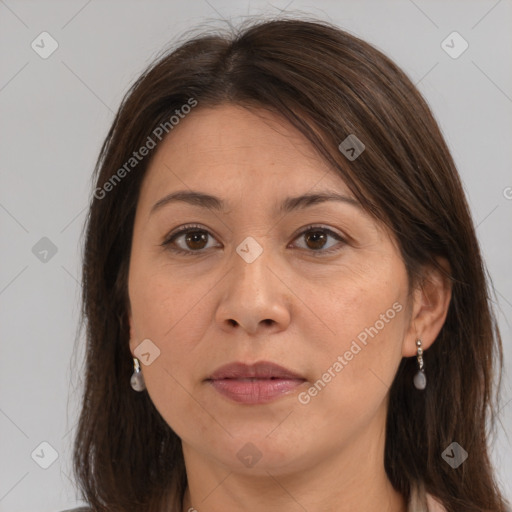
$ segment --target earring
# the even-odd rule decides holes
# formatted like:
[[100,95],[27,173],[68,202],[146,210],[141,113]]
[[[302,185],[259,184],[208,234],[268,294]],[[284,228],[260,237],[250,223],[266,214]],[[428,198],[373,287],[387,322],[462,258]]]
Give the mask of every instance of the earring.
[[421,339],[416,339],[417,351],[417,359],[419,368],[418,372],[414,375],[414,385],[417,389],[421,390],[425,389],[427,381],[426,376],[424,371],[423,354],[422,344]]
[[146,389],[143,375],[140,368],[139,362],[137,358],[133,358],[134,366],[134,371],[131,377],[130,382],[132,388],[136,391],[140,392]]

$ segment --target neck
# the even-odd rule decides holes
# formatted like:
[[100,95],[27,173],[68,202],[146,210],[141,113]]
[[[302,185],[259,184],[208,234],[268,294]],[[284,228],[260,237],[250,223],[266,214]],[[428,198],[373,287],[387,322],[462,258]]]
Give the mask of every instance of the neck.
[[[327,512],[407,512],[407,505],[403,496],[394,489],[390,482],[371,484],[369,478],[364,478],[367,488],[366,493],[352,493],[347,497],[348,488],[329,479],[330,486],[322,479],[315,478],[308,481],[307,488],[299,488],[298,481],[305,482],[299,478],[270,476],[266,481],[250,479],[250,482],[228,472],[211,481],[207,491],[204,487],[200,492],[196,487],[187,487],[183,502],[182,512],[233,512],[241,510],[249,512],[259,512],[263,510],[270,512],[294,512],[310,510],[321,510]],[[217,493],[221,487],[225,488]]]
[[188,485],[184,498],[182,512],[229,512],[241,510],[248,512],[291,512],[309,510],[321,510],[328,512],[406,512],[407,505],[403,496],[394,489],[385,472],[384,465],[385,422],[376,417],[364,432],[358,432],[356,438],[350,439],[337,451],[331,450],[303,463],[297,463],[292,469],[253,467],[250,473],[243,473],[206,458],[184,442],[183,449],[187,469]]

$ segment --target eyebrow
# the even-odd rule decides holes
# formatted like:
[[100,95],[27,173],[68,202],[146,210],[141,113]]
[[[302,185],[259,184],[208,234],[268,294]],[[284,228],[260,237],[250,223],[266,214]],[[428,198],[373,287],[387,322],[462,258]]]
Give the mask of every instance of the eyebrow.
[[[220,198],[215,196],[197,191],[184,190],[170,193],[155,203],[151,210],[150,215],[165,206],[174,203],[181,202],[204,208],[220,211],[225,211],[227,206],[226,202]],[[329,201],[334,201],[341,202],[361,208],[361,204],[356,199],[333,192],[327,191],[310,194],[307,194],[295,197],[289,197],[285,199],[277,209],[276,214],[284,214],[292,211],[304,209],[311,206]]]

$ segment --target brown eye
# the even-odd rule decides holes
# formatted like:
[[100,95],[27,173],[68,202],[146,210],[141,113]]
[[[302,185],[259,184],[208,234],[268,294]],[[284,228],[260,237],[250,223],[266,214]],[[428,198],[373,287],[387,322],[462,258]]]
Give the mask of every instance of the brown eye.
[[190,231],[186,233],[184,239],[185,243],[189,249],[197,250],[204,249],[207,242],[208,234],[203,231]]
[[[312,226],[309,226],[299,234],[296,240],[305,240],[305,246],[300,247],[306,250],[315,256],[319,256],[328,254],[339,251],[342,245],[343,246],[345,241],[344,238],[339,235],[328,228]],[[332,244],[326,248],[329,238],[333,238],[342,244]]]
[[[185,226],[177,232],[170,235],[161,245],[166,246],[172,251],[178,254],[189,255],[202,254],[208,249],[215,246],[208,246],[209,239],[215,239],[208,231],[203,229],[199,226]],[[344,238],[333,231],[327,228],[315,226],[308,226],[295,240],[305,240],[305,246],[298,246],[314,256],[328,255],[341,249],[345,242]],[[340,243],[327,246],[329,238],[335,239]]]
[[195,253],[205,252],[208,247],[209,238],[213,238],[209,232],[197,226],[184,226],[183,228],[168,237],[161,245],[166,246],[174,252],[181,254],[192,255]]
[[324,232],[318,231],[309,231],[305,236],[306,243],[309,248],[317,250],[322,249],[326,242],[327,237]]

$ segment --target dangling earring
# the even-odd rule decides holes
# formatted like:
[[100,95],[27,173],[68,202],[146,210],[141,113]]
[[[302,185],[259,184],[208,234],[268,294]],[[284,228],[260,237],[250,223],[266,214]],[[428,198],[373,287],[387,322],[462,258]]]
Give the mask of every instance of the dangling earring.
[[140,368],[139,362],[137,358],[133,358],[134,366],[134,372],[131,377],[130,382],[132,388],[136,391],[140,392],[146,389],[143,375]]
[[416,339],[417,351],[417,359],[419,368],[418,372],[414,375],[414,385],[417,389],[421,390],[425,389],[427,381],[426,376],[424,371],[423,354],[422,343],[421,339]]

